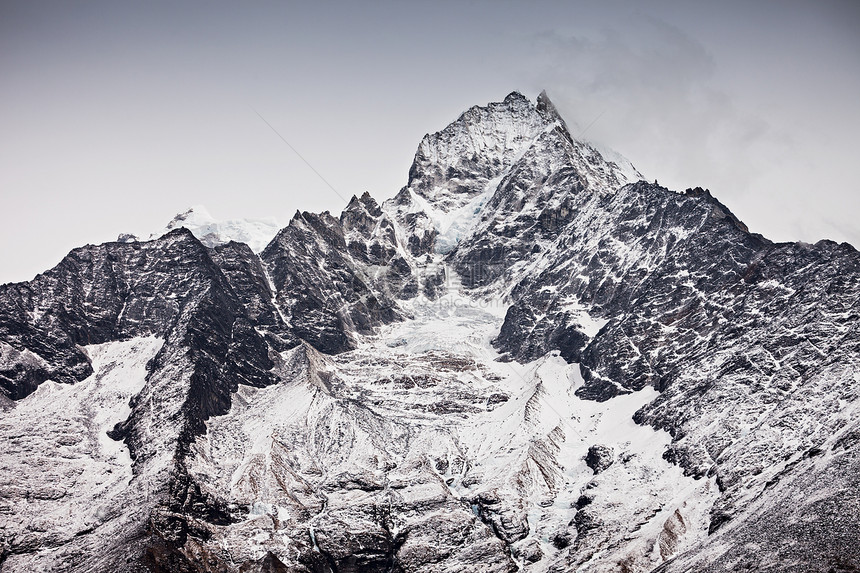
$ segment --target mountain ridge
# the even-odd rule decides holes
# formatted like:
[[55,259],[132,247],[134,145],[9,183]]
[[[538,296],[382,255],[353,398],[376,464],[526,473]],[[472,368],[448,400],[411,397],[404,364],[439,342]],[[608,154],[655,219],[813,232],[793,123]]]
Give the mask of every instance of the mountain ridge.
[[[533,103],[515,91],[501,102],[472,107],[446,128],[421,139],[404,188],[380,206],[369,193],[353,197],[340,214],[298,212],[259,252],[231,238],[229,227],[213,234],[209,219],[154,239],[84,246],[32,281],[0,286],[0,389],[5,401],[0,436],[12,448],[0,461],[0,570],[123,571],[410,571],[711,570],[742,567],[780,571],[860,566],[850,533],[856,526],[856,415],[860,360],[859,255],[851,245],[774,243],[752,232],[720,202],[700,187],[679,194],[650,183],[572,135],[545,92]],[[49,415],[55,400],[66,400],[76,434],[60,432]],[[128,390],[107,397],[117,367],[136,372]],[[32,455],[53,472],[51,488],[25,462]],[[110,430],[79,424],[86,411],[114,422]],[[81,516],[72,522],[43,519],[66,511]],[[108,436],[128,447],[128,460],[115,453]],[[22,434],[20,416],[30,416],[37,430]],[[807,534],[801,523],[814,523],[825,533]],[[98,477],[105,467],[129,480]],[[102,508],[102,495],[110,495],[115,509]]]

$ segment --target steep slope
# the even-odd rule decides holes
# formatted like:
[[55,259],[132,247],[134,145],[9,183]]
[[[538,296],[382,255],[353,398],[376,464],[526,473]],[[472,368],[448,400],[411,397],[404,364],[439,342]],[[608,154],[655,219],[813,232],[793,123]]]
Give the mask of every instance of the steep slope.
[[82,247],[32,282],[0,286],[0,453],[0,570],[113,571],[652,571],[722,570],[837,571],[860,567],[857,548],[858,346],[858,252],[846,244],[775,244],[753,233],[704,189],[676,193],[644,182],[628,161],[608,159],[591,144],[574,138],[545,93],[534,103],[515,92],[501,102],[469,109],[448,127],[421,140],[405,187],[381,206],[368,194],[353,198],[339,216],[300,212],[263,248],[259,232],[217,223],[198,211],[182,214],[161,238]]
[[[0,291],[2,301],[3,366],[0,376],[6,396],[19,401],[4,419],[18,415],[29,403],[44,404],[40,383],[81,384],[110,374],[95,371],[91,345],[116,344],[153,336],[161,341],[158,352],[145,358],[145,380],[114,414],[130,409],[108,433],[111,439],[125,441],[132,459],[133,481],[125,486],[135,492],[89,527],[102,542],[94,555],[81,548],[92,543],[86,535],[73,537],[66,543],[22,542],[30,525],[11,516],[5,528],[3,558],[22,568],[46,558],[57,571],[74,565],[108,570],[137,553],[147,537],[161,535],[152,517],[160,507],[182,507],[187,485],[181,453],[205,427],[203,422],[210,416],[224,413],[238,384],[266,385],[275,382],[265,340],[246,315],[243,306],[205,247],[183,228],[150,243],[92,245],[73,251],[57,267],[26,284],[4,285]],[[81,411],[79,422],[88,428],[89,440],[106,441],[105,428],[94,429],[85,416],[92,408],[87,394],[56,390],[56,398],[68,400],[64,408]],[[122,536],[102,537],[100,525],[125,517],[124,511],[134,512],[140,521],[131,523]],[[61,491],[76,491],[87,486],[75,470],[68,470]],[[60,493],[53,503],[73,513],[80,500]],[[8,457],[8,462],[25,465],[29,446]],[[23,480],[18,473],[4,473],[4,481],[13,487]],[[50,483],[48,475],[32,475],[34,482]],[[52,540],[53,528],[34,530]],[[8,432],[20,432],[20,427],[8,426]],[[40,427],[50,434],[50,423]],[[99,493],[83,490],[84,497]],[[133,352],[128,361],[140,360]]]

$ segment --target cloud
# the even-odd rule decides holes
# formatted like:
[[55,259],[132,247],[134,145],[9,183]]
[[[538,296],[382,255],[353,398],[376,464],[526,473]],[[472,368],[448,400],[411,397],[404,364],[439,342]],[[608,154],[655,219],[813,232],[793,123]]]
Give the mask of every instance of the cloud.
[[546,88],[562,112],[582,129],[599,116],[585,135],[626,155],[645,175],[676,188],[700,185],[734,195],[747,190],[762,171],[762,155],[782,147],[792,145],[789,137],[779,134],[763,119],[738,110],[729,93],[716,87],[717,64],[703,44],[677,27],[650,16],[639,15],[593,33],[566,33],[551,31],[535,36],[532,42],[534,64],[532,74],[534,85]]
[[724,15],[711,21],[702,13],[686,13],[673,18],[665,11],[650,15],[596,19],[611,24],[594,28],[595,14],[584,14],[577,28],[558,28],[531,35],[521,72],[535,92],[546,89],[575,133],[588,128],[583,137],[624,154],[647,177],[677,191],[696,186],[709,188],[755,231],[775,240],[815,242],[823,237],[859,244],[856,217],[860,203],[855,137],[860,118],[856,113],[857,78],[846,73],[846,62],[856,62],[856,54],[828,35],[833,27],[802,25],[800,12],[774,28],[760,27],[762,13],[745,23]]

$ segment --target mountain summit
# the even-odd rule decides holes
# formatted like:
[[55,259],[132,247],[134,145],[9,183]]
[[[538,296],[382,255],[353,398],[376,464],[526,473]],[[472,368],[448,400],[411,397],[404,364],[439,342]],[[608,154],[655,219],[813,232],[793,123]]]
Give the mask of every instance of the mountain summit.
[[217,222],[197,208],[179,215],[158,238],[82,246],[31,282],[0,285],[0,570],[89,572],[606,571],[848,571],[860,568],[856,536],[860,521],[858,383],[860,379],[860,255],[848,243],[774,243],[752,232],[707,190],[676,192],[645,182],[632,166],[574,137],[544,92],[533,102],[515,91],[500,102],[469,109],[445,129],[422,138],[403,189],[381,205],[368,193],[352,198],[341,214],[299,212],[280,230]]
[[222,221],[217,220],[209,214],[208,210],[203,205],[196,205],[176,215],[164,229],[151,235],[148,239],[153,240],[175,229],[183,227],[189,229],[206,247],[213,247],[225,244],[233,241],[247,244],[256,253],[261,252],[281,228],[274,218],[258,219],[241,219]]

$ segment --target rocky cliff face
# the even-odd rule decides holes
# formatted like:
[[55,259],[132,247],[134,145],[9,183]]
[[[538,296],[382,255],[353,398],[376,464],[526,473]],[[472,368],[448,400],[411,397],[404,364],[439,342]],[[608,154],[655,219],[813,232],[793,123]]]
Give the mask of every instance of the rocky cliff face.
[[82,247],[33,281],[0,288],[0,571],[107,571],[676,571],[699,570],[848,571],[858,567],[858,424],[860,255],[848,244],[775,244],[751,232],[722,204],[701,188],[678,193],[644,182],[630,164],[609,161],[589,143],[574,139],[545,93],[534,104],[516,92],[498,103],[472,108],[443,130],[422,139],[404,189],[380,206],[369,194],[353,198],[340,215],[299,213],[262,249],[257,228],[181,214],[191,224],[144,243],[124,235],[122,242]]

